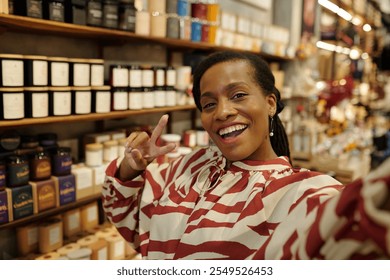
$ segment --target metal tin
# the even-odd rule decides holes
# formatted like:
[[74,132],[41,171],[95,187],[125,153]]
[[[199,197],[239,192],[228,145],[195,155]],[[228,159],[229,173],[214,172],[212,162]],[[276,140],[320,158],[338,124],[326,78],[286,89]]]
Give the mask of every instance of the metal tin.
[[29,118],[33,118],[48,117],[49,115],[49,98],[48,87],[27,87],[23,90],[25,90],[25,116]]
[[25,86],[48,86],[48,61],[46,56],[41,56],[25,55],[24,58],[24,80]]
[[93,86],[103,86],[104,84],[104,60],[102,59],[91,59],[87,60],[89,61],[91,69],[90,70],[90,85]]
[[87,59],[71,58],[70,60],[69,58],[70,66],[70,85],[77,86],[90,86],[91,76],[91,64],[89,60]]
[[52,116],[63,116],[70,115],[72,112],[72,96],[71,87],[49,87],[49,114]]
[[92,87],[92,112],[97,113],[107,113],[111,111],[111,93],[110,86],[102,86],[98,87]]
[[19,87],[24,86],[24,61],[22,55],[14,54],[0,54],[0,87]]
[[75,114],[87,114],[91,113],[92,96],[91,87],[72,87],[72,113]]
[[69,86],[69,78],[70,68],[69,59],[64,57],[48,57],[49,67],[49,85],[54,86]]
[[0,88],[0,120],[13,120],[25,118],[24,90],[23,88]]

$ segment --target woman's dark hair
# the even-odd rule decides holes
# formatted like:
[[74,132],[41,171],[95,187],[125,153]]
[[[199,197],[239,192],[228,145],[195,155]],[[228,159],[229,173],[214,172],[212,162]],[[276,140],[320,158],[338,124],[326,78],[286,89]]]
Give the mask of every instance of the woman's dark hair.
[[[246,52],[220,51],[212,54],[203,60],[196,68],[193,75],[193,96],[197,107],[201,112],[202,110],[200,103],[200,81],[204,73],[212,66],[222,62],[242,60],[245,61],[252,66],[253,72],[253,79],[258,84],[262,91],[266,96],[272,94],[276,95],[277,103],[277,107],[276,112],[273,118],[273,131],[274,135],[271,139],[271,144],[275,152],[279,156],[285,156],[290,157],[290,153],[288,139],[283,125],[278,115],[282,111],[284,106],[281,100],[280,92],[275,88],[275,79],[269,67],[267,62],[258,55]],[[270,132],[272,129],[270,126]]]

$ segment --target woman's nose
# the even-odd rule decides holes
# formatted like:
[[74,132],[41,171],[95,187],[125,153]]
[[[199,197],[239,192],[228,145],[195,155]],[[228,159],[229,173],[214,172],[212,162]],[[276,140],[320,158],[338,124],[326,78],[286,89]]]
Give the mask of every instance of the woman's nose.
[[218,120],[225,120],[232,116],[234,116],[237,112],[232,103],[227,100],[225,100],[223,101],[218,102],[215,115],[215,119]]

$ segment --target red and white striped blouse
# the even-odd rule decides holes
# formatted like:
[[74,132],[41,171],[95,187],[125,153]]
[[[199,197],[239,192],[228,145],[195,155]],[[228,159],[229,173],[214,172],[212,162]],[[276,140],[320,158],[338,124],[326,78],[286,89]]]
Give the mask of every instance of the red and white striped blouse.
[[390,213],[379,210],[377,206],[390,190],[389,176],[385,179],[367,185],[357,181],[345,188],[330,176],[302,169],[293,168],[284,156],[268,161],[237,161],[225,170],[226,160],[216,148],[207,148],[198,150],[170,164],[150,164],[144,173],[131,181],[122,182],[114,176],[120,163],[119,159],[114,161],[108,166],[103,191],[103,206],[108,218],[118,229],[125,239],[139,251],[144,259],[341,259],[387,258],[390,254]]

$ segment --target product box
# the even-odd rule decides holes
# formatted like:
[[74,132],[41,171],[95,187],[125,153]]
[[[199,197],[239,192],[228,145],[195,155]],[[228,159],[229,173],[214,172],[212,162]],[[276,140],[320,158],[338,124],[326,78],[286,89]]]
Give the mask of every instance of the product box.
[[104,182],[105,176],[105,171],[107,167],[107,165],[103,165],[99,166],[93,167],[88,167],[92,170],[93,188],[93,194],[101,194],[102,192],[102,186]]
[[46,179],[48,180],[36,181],[30,181],[29,183],[32,187],[34,203],[34,214],[36,214],[46,210],[54,208],[59,205],[57,204],[58,196],[58,191],[55,183],[53,179]]
[[81,228],[83,231],[87,231],[97,226],[99,221],[98,214],[98,206],[96,201],[91,203],[90,203],[80,208],[81,224]]
[[81,232],[81,226],[80,209],[76,208],[77,209],[70,210],[66,212],[62,215],[63,225],[63,235],[68,238],[77,234]]
[[72,168],[72,173],[75,177],[76,195],[76,200],[79,200],[93,195],[92,170],[89,168],[85,166],[79,165],[73,165]]
[[34,211],[34,202],[33,197],[32,186],[28,184],[26,185],[10,188],[11,192],[12,201],[13,215],[14,220],[15,220],[29,216],[33,215]]
[[13,220],[12,201],[11,194],[11,190],[7,188],[5,190],[1,191],[0,192],[0,224],[11,222]]
[[75,177],[72,173],[68,175],[62,176],[52,176],[52,178],[55,184],[57,191],[57,205],[60,206],[70,203],[75,202],[76,200],[76,184]]
[[39,251],[42,254],[54,251],[63,246],[63,225],[61,219],[52,219],[47,221],[40,224],[38,229]]
[[18,252],[19,256],[25,256],[31,253],[37,253],[38,251],[38,225],[36,224],[30,224],[30,225],[19,227],[17,229],[17,244]]

